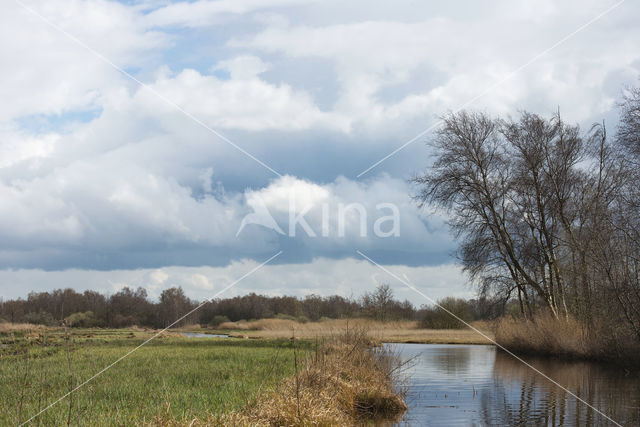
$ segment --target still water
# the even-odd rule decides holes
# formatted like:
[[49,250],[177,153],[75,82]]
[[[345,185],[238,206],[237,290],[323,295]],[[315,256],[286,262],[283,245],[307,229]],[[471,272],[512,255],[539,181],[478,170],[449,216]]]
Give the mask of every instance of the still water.
[[182,334],[189,338],[228,338],[229,336],[225,334],[213,334],[199,333],[185,332]]
[[[390,344],[403,360],[413,359],[403,375],[407,393],[406,399],[409,409],[398,425],[570,425],[615,425],[511,356],[491,346],[462,345]],[[600,410],[622,425],[640,426],[640,376],[638,372],[629,372],[618,367],[586,362],[571,362],[552,359],[528,359],[526,361]]]

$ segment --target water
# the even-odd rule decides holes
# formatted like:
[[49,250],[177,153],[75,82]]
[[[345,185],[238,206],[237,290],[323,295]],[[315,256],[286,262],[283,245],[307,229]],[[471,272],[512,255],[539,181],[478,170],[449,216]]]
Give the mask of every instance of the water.
[[[610,425],[614,424],[511,356],[491,346],[462,345],[390,344],[403,359],[415,358],[405,374],[408,410],[399,425]],[[617,367],[585,362],[572,362],[553,359],[526,359],[526,361],[622,425],[640,425],[640,375]]]
[[229,336],[225,334],[212,334],[200,333],[184,332],[183,334],[189,338],[228,338]]

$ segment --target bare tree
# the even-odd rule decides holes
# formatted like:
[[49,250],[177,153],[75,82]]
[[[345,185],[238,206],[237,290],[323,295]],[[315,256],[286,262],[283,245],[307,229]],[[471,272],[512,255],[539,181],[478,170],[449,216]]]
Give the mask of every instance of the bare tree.
[[370,293],[365,293],[362,298],[362,304],[364,311],[377,320],[384,321],[389,320],[391,308],[394,302],[393,296],[393,292],[388,284],[381,284],[376,289],[376,290]]
[[621,114],[617,135],[617,140],[629,154],[630,153],[637,163],[640,158],[640,87],[635,88],[629,88],[624,96],[623,100],[620,104]]
[[637,141],[637,130],[631,131],[637,113],[640,96],[626,99],[624,113],[632,116],[623,120],[616,144],[609,143],[604,125],[595,126],[585,134],[581,134],[577,126],[566,125],[558,113],[549,119],[525,112],[516,120],[494,119],[485,114],[465,112],[448,115],[432,143],[436,156],[434,166],[412,180],[418,187],[417,202],[423,206],[429,204],[445,209],[450,215],[450,225],[460,241],[459,256],[465,269],[479,286],[482,294],[493,292],[517,297],[522,314],[530,315],[540,303],[558,318],[571,315],[593,324],[595,318],[602,319],[612,311],[612,303],[640,338],[640,295],[638,284],[638,168],[633,168],[634,145],[628,141]]

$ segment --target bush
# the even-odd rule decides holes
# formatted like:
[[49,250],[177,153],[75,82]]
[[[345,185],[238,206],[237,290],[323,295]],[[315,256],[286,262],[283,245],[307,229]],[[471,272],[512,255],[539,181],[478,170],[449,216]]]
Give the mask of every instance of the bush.
[[66,324],[71,327],[91,327],[96,325],[96,319],[92,311],[87,311],[85,312],[80,312],[74,313],[66,317],[65,320]]
[[[434,329],[462,329],[466,327],[465,324],[440,307],[423,308],[420,312],[419,325],[421,328]],[[473,320],[472,308],[468,301],[458,298],[448,297],[439,301],[439,305],[466,322],[469,322]]]
[[51,314],[47,312],[31,312],[23,315],[22,321],[26,323],[36,324],[40,324],[50,326],[58,324]]
[[213,327],[215,328],[220,326],[223,323],[228,322],[230,321],[228,317],[223,315],[216,315],[209,321],[208,326]]

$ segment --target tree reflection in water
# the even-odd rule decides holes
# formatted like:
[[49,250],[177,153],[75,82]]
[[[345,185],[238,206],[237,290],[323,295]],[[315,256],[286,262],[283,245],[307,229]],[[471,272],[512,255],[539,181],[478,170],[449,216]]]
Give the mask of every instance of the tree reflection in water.
[[[397,350],[403,357],[415,359],[407,378],[407,400],[409,410],[400,424],[451,425],[481,424],[486,425],[607,425],[611,424],[608,420],[511,356],[490,346],[396,344]],[[548,359],[527,358],[526,361],[623,425],[640,425],[640,376],[638,372],[629,372],[619,367],[586,362],[576,362]]]
[[[493,392],[482,399],[484,422],[493,424],[497,421],[503,425],[608,425],[612,423],[595,411],[506,353],[497,350],[494,367],[495,388]],[[565,361],[554,359],[528,358],[527,362],[621,424],[626,425],[640,425],[640,377],[637,372],[629,372],[621,368],[588,362]]]

